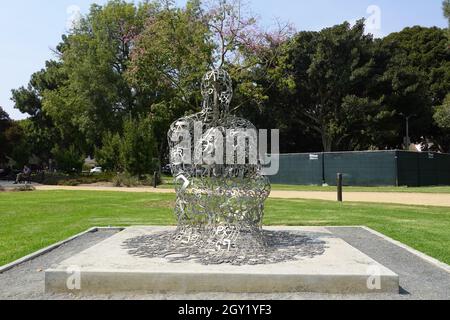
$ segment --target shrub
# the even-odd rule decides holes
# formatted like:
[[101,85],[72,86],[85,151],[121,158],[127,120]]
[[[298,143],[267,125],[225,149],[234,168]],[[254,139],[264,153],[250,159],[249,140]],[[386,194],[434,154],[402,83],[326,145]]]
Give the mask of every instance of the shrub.
[[139,180],[138,178],[127,173],[119,173],[113,180],[113,185],[116,187],[136,187],[140,185],[141,185]]
[[25,192],[34,191],[36,190],[33,186],[29,185],[23,185],[21,186],[16,187],[11,191],[16,192]]
[[124,126],[124,133],[121,146],[121,162],[123,163],[125,171],[131,174],[131,175],[140,177],[147,173],[152,173],[158,169],[158,161],[156,160],[156,144],[150,120],[147,118],[141,118],[137,120],[126,120]]
[[63,180],[58,183],[58,185],[63,186],[77,186],[81,184],[77,179],[71,179],[67,180]]
[[102,142],[102,148],[96,150],[95,158],[97,162],[104,170],[108,170],[116,172],[123,170],[123,167],[121,153],[122,140],[119,134],[113,134],[109,132],[104,135]]
[[[154,186],[154,175],[145,175],[143,179],[141,180],[142,184],[142,185],[147,186]],[[157,173],[156,180],[156,185],[160,185],[162,184],[162,180],[160,175],[158,174]]]
[[84,163],[84,159],[81,155],[75,148],[76,147],[72,146],[66,149],[62,149],[59,147],[55,147],[52,152],[54,155],[59,170],[63,172],[67,173],[82,172],[82,167]]
[[32,180],[45,185],[55,185],[72,186],[76,186],[82,184],[89,184],[101,182],[111,182],[114,177],[114,173],[104,173],[93,175],[72,175],[57,173],[46,173]]
[[45,173],[45,175],[40,179],[35,182],[38,182],[45,185],[58,185],[63,181],[70,179],[70,176],[68,175],[57,173]]

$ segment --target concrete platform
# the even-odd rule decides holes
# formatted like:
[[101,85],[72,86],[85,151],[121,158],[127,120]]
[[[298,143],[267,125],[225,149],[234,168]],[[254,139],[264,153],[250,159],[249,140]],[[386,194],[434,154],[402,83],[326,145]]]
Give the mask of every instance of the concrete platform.
[[[327,247],[323,255],[275,264],[251,266],[213,265],[206,266],[193,262],[171,263],[163,259],[140,258],[129,254],[123,246],[125,240],[146,234],[169,230],[162,227],[131,227],[123,231],[45,271],[45,291],[51,293],[93,293],[140,292],[158,293],[173,292],[182,293],[209,292],[256,293],[301,292],[354,294],[358,293],[399,293],[399,276],[345,242],[325,228],[314,227],[268,228],[273,230],[299,232],[312,238],[324,241]],[[74,286],[78,280],[80,285],[71,290]]]

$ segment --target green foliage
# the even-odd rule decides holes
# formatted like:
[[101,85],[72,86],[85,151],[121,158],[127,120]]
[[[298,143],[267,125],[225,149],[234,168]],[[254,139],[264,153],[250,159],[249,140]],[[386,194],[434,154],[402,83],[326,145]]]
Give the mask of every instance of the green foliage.
[[159,170],[156,149],[156,145],[150,119],[148,118],[141,118],[137,120],[130,119],[125,121],[124,126],[124,130],[121,149],[121,161],[123,164],[125,171],[130,174],[139,177],[146,173],[150,173]]
[[131,56],[130,66],[127,72],[127,78],[135,89],[137,99],[146,98],[146,103],[150,108],[150,116],[152,121],[161,162],[162,156],[166,154],[167,141],[166,134],[171,123],[176,119],[188,113],[197,112],[201,106],[200,84],[203,75],[212,64],[212,54],[214,47],[210,39],[210,32],[207,26],[199,1],[188,1],[184,9],[178,8],[168,2],[166,6],[155,6],[143,30],[136,38],[136,43]]
[[[378,40],[364,33],[364,21],[359,21],[353,26],[345,23],[315,32],[300,32],[294,35],[288,26],[266,32],[259,31],[255,18],[233,0],[217,1],[210,7],[198,0],[189,0],[184,8],[175,6],[175,1],[145,1],[138,5],[121,0],[112,0],[103,5],[93,5],[77,26],[64,35],[56,50],[58,61],[48,61],[44,69],[32,75],[28,86],[13,90],[14,107],[30,115],[30,119],[17,123],[0,119],[0,143],[5,146],[0,151],[0,162],[5,161],[7,155],[23,165],[34,154],[44,165],[52,156],[52,150],[63,150],[72,144],[81,156],[95,153],[98,162],[105,170],[126,171],[133,175],[143,175],[159,169],[157,164],[167,161],[167,131],[170,124],[179,117],[198,111],[201,107],[200,81],[203,75],[211,66],[223,64],[232,76],[235,86],[232,110],[254,122],[258,128],[276,128],[281,130],[281,152],[297,152],[401,148],[405,127],[403,115],[412,115],[410,130],[413,141],[427,145],[431,141],[439,151],[450,151],[450,135],[443,123],[442,111],[445,97],[450,91],[450,61],[446,31],[438,28],[411,27]],[[445,15],[449,16],[449,4],[448,0],[443,2]],[[148,143],[149,150],[142,147],[142,141]]]
[[[435,151],[450,151],[450,143],[448,135],[439,128],[433,120],[434,110],[437,106],[442,105],[445,97],[450,91],[450,51],[448,47],[448,40],[444,29],[417,27],[406,28],[400,32],[391,34],[383,39],[383,44],[390,53],[391,57],[386,74],[390,79],[392,91],[386,90],[386,98],[388,102],[397,113],[402,113],[406,115],[415,115],[410,124],[410,131],[414,142],[424,142],[425,147],[429,142],[433,142]],[[401,126],[402,132],[404,132],[404,126]]]
[[435,111],[434,118],[436,122],[442,129],[446,129],[450,130],[450,94],[448,94],[445,99],[443,104],[442,105],[437,107]]
[[278,121],[285,125],[306,128],[309,135],[313,135],[321,142],[325,151],[350,148],[355,148],[359,144],[365,147],[372,142],[353,141],[363,134],[367,123],[376,116],[377,112],[383,111],[378,97],[371,94],[370,90],[373,80],[380,76],[377,72],[377,62],[374,58],[375,47],[372,37],[364,34],[364,21],[359,21],[352,27],[347,23],[324,29],[319,32],[300,32],[288,43],[283,56],[279,58],[282,71],[275,70],[274,75],[278,77],[280,87],[282,92],[289,97],[288,101],[283,100],[279,110],[280,114]]
[[105,182],[112,182],[114,175],[111,173],[104,173],[92,175],[71,173],[72,174],[54,173],[50,173],[46,172],[46,173],[34,176],[33,177],[33,181],[42,184],[47,185],[51,185],[58,186],[56,185],[67,186],[76,186],[82,184],[91,184]]
[[440,104],[450,90],[450,52],[448,48],[447,37],[444,30],[435,27],[429,28],[414,26],[416,27],[406,28],[400,32],[393,33],[383,39],[384,46],[389,46],[392,56],[392,64],[394,64],[399,68],[410,69],[418,74],[423,80],[428,89],[428,94],[432,102],[436,105]]
[[109,132],[105,134],[102,147],[96,151],[96,156],[97,162],[101,165],[104,170],[111,170],[117,172],[125,171],[129,174],[140,177],[147,173],[151,173],[158,170],[158,157],[151,119],[147,118],[139,118],[135,120],[131,119],[125,120],[124,127],[122,135],[117,134],[113,134]]
[[28,139],[26,132],[25,121],[13,121],[3,134],[5,138],[5,142],[4,149],[9,159],[13,160],[14,167],[18,169],[22,169],[24,165],[29,165],[29,160],[32,155],[32,148]]
[[[446,47],[445,31],[437,28],[425,28],[419,27],[409,28],[380,40],[364,34],[364,22],[360,21],[352,27],[347,23],[324,29],[319,32],[301,32],[283,45],[282,52],[275,64],[269,66],[266,72],[275,82],[268,93],[268,101],[264,104],[268,110],[263,115],[267,119],[256,119],[261,124],[281,129],[281,152],[381,149],[401,148],[405,131],[405,123],[403,115],[414,115],[410,124],[410,132],[414,142],[432,141],[439,145],[443,145],[444,136],[435,127],[433,120],[433,108],[449,90],[450,76],[449,53]],[[318,148],[318,141],[322,141],[322,148]],[[266,80],[263,85],[268,86],[270,82]]]
[[0,146],[2,146],[0,149],[0,164],[6,162],[6,158],[9,153],[11,149],[11,142],[9,138],[7,137],[6,130],[7,130],[11,127],[12,123],[11,119],[10,119],[8,114],[4,111],[2,107],[0,107]]
[[122,142],[120,135],[118,133],[114,134],[107,132],[103,139],[102,147],[96,150],[95,156],[97,163],[101,166],[103,170],[107,171],[111,171],[118,172],[123,170],[124,166],[123,166],[121,154]]
[[450,0],[443,0],[443,4],[444,16],[449,19],[450,22]]
[[[15,103],[15,108],[19,109],[21,112],[29,114],[30,118],[23,123],[23,128],[26,134],[28,144],[29,144],[31,153],[42,159],[46,160],[50,157],[51,151],[55,144],[64,142],[57,128],[55,128],[53,119],[43,110],[43,97],[46,93],[57,89],[66,79],[62,63],[54,61],[47,61],[44,69],[33,74],[27,88],[22,87],[16,90],[12,90],[12,99]],[[72,143],[75,143],[75,136],[71,136]]]
[[69,148],[65,148],[55,147],[53,150],[53,154],[57,164],[58,169],[63,172],[68,173],[72,173],[81,172],[84,161],[84,159],[81,155],[79,151],[72,144]]
[[113,179],[112,181],[114,186],[117,187],[137,187],[141,184],[138,178],[128,173],[118,173]]
[[11,159],[15,164],[15,168],[23,168],[24,164],[28,164],[29,157],[32,155],[24,128],[24,121],[14,121],[10,119],[8,114],[0,107],[0,165],[7,164]]

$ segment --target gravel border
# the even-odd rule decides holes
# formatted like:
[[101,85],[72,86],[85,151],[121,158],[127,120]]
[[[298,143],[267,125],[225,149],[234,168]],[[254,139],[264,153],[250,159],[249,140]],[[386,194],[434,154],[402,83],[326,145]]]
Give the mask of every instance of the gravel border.
[[94,227],[87,230],[60,242],[35,252],[8,264],[0,267],[0,274],[1,274],[9,270],[26,262],[37,258],[45,254],[58,248],[67,243],[77,239],[89,233],[94,233],[102,230],[121,231],[125,228],[118,228],[98,227]]

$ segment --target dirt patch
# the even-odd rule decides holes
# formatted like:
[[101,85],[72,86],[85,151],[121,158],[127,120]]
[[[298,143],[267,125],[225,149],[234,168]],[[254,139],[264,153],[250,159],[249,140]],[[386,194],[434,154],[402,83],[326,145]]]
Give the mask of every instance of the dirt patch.
[[[349,202],[361,202],[395,204],[410,205],[437,206],[450,207],[450,194],[415,193],[397,193],[365,192],[344,192],[344,201]],[[303,199],[318,200],[337,201],[337,195],[333,192],[323,192],[279,191],[272,191],[271,198],[290,199]]]

